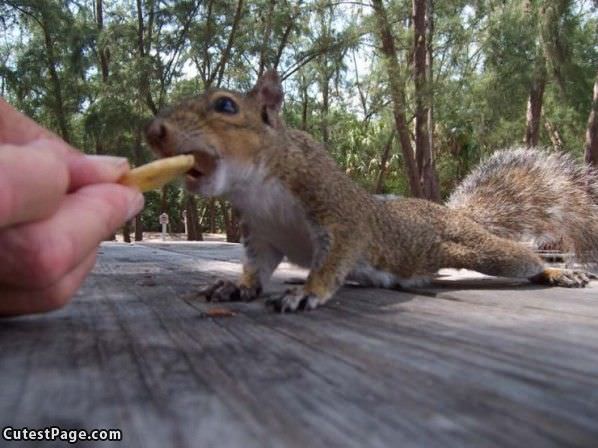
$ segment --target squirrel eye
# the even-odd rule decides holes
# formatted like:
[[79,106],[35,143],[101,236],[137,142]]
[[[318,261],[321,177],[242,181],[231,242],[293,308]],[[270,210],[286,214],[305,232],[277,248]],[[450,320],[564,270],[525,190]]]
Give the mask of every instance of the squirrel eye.
[[230,114],[236,114],[238,111],[238,107],[236,103],[232,99],[228,97],[220,97],[215,101],[214,106],[214,110],[221,113]]

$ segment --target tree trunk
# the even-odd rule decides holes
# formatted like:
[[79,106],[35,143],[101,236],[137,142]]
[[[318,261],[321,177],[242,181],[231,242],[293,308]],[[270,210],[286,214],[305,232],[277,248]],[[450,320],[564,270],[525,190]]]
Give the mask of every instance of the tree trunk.
[[[145,28],[143,18],[144,14],[143,9],[142,0],[136,0],[137,12],[137,23],[138,21],[137,33],[138,57],[143,64],[145,63],[146,55],[149,51],[151,44],[151,39],[145,39]],[[139,80],[139,89],[140,99],[144,99],[147,105],[154,115],[158,113],[158,108],[153,99],[150,88],[149,70],[145,67],[142,67]],[[153,4],[151,4],[148,22],[148,34],[151,35],[153,24]]]
[[129,243],[131,243],[130,233],[131,231],[131,221],[127,221],[124,225],[122,230],[123,232],[123,238],[124,242]]
[[382,4],[382,0],[372,0],[377,22],[377,26],[382,44],[382,49],[388,74],[388,78],[393,102],[393,109],[396,129],[398,134],[403,156],[406,172],[409,182],[411,194],[415,197],[423,197],[423,193],[419,179],[418,172],[411,143],[407,121],[405,115],[405,97],[404,86],[401,75],[393,36],[391,30],[386,11]]
[[167,213],[168,211],[168,204],[167,193],[169,186],[167,183],[166,185],[162,186],[161,189],[160,194],[161,192],[160,199],[160,213]]
[[233,242],[237,243],[240,242],[240,228],[239,217],[235,210],[231,207],[224,201],[219,201],[221,207],[225,229],[227,242]]
[[134,220],[135,224],[135,241],[142,241],[143,239],[143,223],[141,218],[141,214],[137,214],[139,215],[136,215]]
[[230,223],[230,217],[228,213],[227,207],[227,203],[223,201],[219,201],[220,206],[222,215],[224,228],[226,236],[227,241],[229,241]]
[[267,48],[271,45],[272,23],[273,18],[274,14],[274,10],[276,5],[276,0],[270,0],[268,9],[266,12],[266,17],[261,17],[265,22],[265,28],[261,37],[263,40],[262,45],[260,49],[260,53],[258,73],[258,79],[264,73],[266,66],[267,52]]
[[216,233],[216,205],[215,200],[216,199],[213,198],[209,199],[208,207],[209,215],[209,232],[213,234]]
[[302,109],[301,130],[306,131],[307,131],[307,127],[308,107],[308,101],[307,97],[305,97],[302,102]]
[[544,125],[552,144],[555,151],[562,151],[565,146],[561,136],[558,130],[548,119],[544,118]]
[[[330,67],[331,62],[327,51],[323,51],[317,58],[319,67],[317,68],[318,78],[318,84],[322,98],[320,122],[321,137],[324,144],[327,148],[330,140],[329,123],[330,97],[330,80],[334,73],[334,69]],[[325,14],[323,10],[319,15],[321,30],[318,39],[320,43],[324,47],[330,47],[332,40],[331,30],[332,26],[332,10],[329,14]],[[333,59],[332,64],[335,63]]]
[[231,207],[230,232],[227,233],[227,241],[232,242],[239,243],[241,239],[241,235],[240,222],[239,215],[235,209]]
[[592,165],[598,169],[598,71],[597,73],[593,89],[592,105],[588,120],[586,134],[585,155],[585,159],[587,163]]
[[[107,84],[109,76],[109,56],[110,54],[108,49],[98,45],[97,49],[102,77],[102,82]],[[96,0],[96,20],[98,31],[101,33],[104,27],[103,24],[103,0]]]
[[426,37],[427,29],[426,24],[427,0],[413,0],[412,4],[413,10],[414,48],[413,58],[415,93],[415,148],[418,173],[424,196],[428,199],[440,202],[440,196],[437,184],[430,144],[428,122],[429,105],[427,75],[427,52]]
[[203,238],[198,218],[197,205],[196,201],[194,196],[188,193],[185,193],[185,206],[187,222],[187,227],[188,231],[187,238],[190,241],[202,241]]
[[221,84],[224,76],[225,67],[228,62],[233,45],[242,15],[244,0],[238,0],[234,18],[230,33],[228,37],[227,45],[222,54],[219,64],[218,76],[216,85],[218,88]]
[[548,63],[548,67],[551,73],[551,77],[559,88],[560,95],[562,100],[567,102],[566,89],[567,80],[565,79],[568,68],[570,68],[570,56],[567,52],[567,48],[565,35],[567,31],[565,26],[566,20],[565,18],[572,3],[570,0],[552,0],[539,2],[540,36],[543,57]]
[[302,74],[301,79],[301,100],[302,104],[301,123],[301,130],[307,131],[308,127],[308,116],[309,96],[307,91],[308,85]]
[[328,146],[329,140],[329,128],[328,124],[329,106],[329,94],[330,90],[329,85],[329,80],[326,74],[322,74],[322,78],[320,84],[322,96],[322,109],[321,124],[322,140],[325,145]]
[[56,66],[56,57],[54,52],[53,41],[50,31],[51,25],[48,20],[47,13],[43,7],[42,9],[41,20],[40,25],[41,25],[44,38],[46,53],[46,61],[53,92],[53,107],[59,129],[60,135],[65,142],[70,143],[70,133],[65,108],[61,83]]
[[293,15],[288,17],[288,22],[278,47],[277,50],[274,61],[272,65],[272,69],[277,70],[284,50],[287,45],[292,31],[295,26],[296,19],[299,14],[301,3],[299,0],[296,11]]
[[375,194],[382,194],[384,191],[384,180],[386,173],[388,161],[392,147],[392,143],[394,139],[395,134],[396,130],[392,130],[390,134],[389,138],[385,145],[381,158],[379,173],[374,191]]
[[546,76],[545,61],[543,57],[538,57],[535,68],[527,104],[525,143],[526,147],[536,147],[539,142],[539,135],[542,113],[543,97],[546,81]]
[[434,18],[434,0],[427,0],[427,43],[426,47],[427,59],[427,94],[428,102],[427,125],[432,175],[430,179],[433,184],[431,190],[436,198],[437,202],[441,202],[440,193],[440,188],[438,174],[435,164],[435,145],[434,134],[435,130],[434,117],[434,95],[435,89],[433,65],[434,60],[433,55]]

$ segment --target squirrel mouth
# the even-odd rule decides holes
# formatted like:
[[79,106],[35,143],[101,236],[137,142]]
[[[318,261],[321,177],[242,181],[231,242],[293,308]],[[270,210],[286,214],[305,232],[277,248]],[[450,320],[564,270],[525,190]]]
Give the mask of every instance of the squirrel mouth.
[[216,157],[203,151],[194,151],[187,153],[193,155],[195,159],[195,164],[193,168],[186,172],[187,179],[191,181],[197,181],[201,178],[209,175],[215,170],[216,166]]
[[187,177],[191,179],[192,180],[198,180],[202,175],[203,177],[203,173],[202,171],[195,168],[193,168],[186,172]]

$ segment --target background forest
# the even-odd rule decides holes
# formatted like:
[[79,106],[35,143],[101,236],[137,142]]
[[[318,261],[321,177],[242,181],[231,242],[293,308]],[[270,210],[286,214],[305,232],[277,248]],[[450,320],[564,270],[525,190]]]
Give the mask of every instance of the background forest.
[[[125,155],[135,166],[153,159],[143,140],[143,127],[156,112],[171,102],[216,86],[246,91],[266,68],[276,68],[282,76],[285,93],[284,115],[288,124],[308,131],[325,144],[344,171],[372,192],[419,196],[441,201],[480,158],[498,149],[514,145],[545,146],[549,150],[567,151],[590,162],[598,163],[597,71],[598,65],[598,3],[587,0],[477,0],[366,0],[362,1],[298,0],[0,0],[0,96],[87,153]],[[226,231],[231,240],[238,238],[235,215],[224,201],[188,196],[180,186],[172,185],[146,195],[147,209],[124,230],[141,240],[143,230],[159,230],[158,214],[168,212],[173,231],[181,232],[183,209],[189,218],[189,239],[201,239],[201,232]]]

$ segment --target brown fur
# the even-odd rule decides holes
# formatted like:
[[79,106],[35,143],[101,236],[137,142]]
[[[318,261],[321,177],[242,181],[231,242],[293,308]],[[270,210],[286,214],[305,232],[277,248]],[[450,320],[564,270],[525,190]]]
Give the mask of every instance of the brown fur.
[[569,155],[562,153],[550,153],[536,149],[517,148],[495,153],[467,176],[451,196],[447,204],[451,208],[460,210],[494,234],[514,240],[531,242],[538,246],[548,243],[559,243],[566,250],[574,253],[576,262],[585,264],[594,268],[598,259],[598,173],[591,168],[575,162]]
[[[491,275],[530,278],[535,281],[567,286],[584,286],[588,281],[584,274],[566,271],[545,270],[543,263],[533,252],[518,243],[493,235],[463,212],[422,200],[406,199],[383,201],[367,193],[340,170],[324,148],[304,132],[286,128],[279,115],[282,92],[276,73],[268,72],[248,94],[222,90],[210,91],[194,99],[186,101],[165,112],[152,125],[147,139],[160,154],[167,155],[190,152],[196,154],[196,167],[203,175],[187,181],[192,190],[221,195],[229,199],[240,212],[243,220],[242,231],[247,255],[243,275],[237,288],[223,281],[205,293],[211,300],[252,299],[259,294],[262,285],[285,255],[292,261],[310,268],[309,276],[303,288],[291,291],[271,303],[280,311],[292,311],[303,308],[311,309],[327,301],[350,274],[398,282],[421,276],[431,276],[440,268],[448,267],[473,269]],[[216,100],[226,96],[235,102],[238,111],[232,114],[216,111]]]

